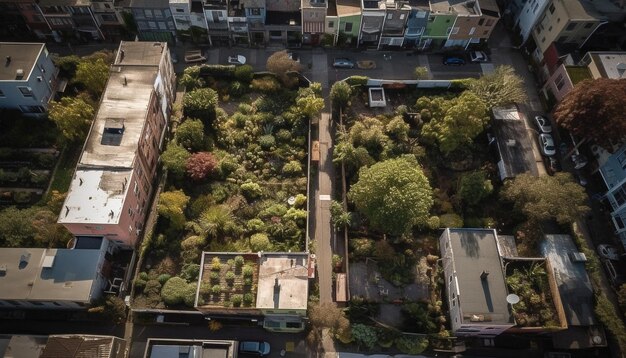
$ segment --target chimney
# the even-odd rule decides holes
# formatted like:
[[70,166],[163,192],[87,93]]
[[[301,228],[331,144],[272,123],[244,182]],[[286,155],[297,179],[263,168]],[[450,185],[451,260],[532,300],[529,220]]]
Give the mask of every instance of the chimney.
[[483,270],[480,276],[481,280],[486,280],[489,274],[489,271]]
[[11,62],[12,59],[11,56],[6,56],[6,61],[5,66],[8,66]]

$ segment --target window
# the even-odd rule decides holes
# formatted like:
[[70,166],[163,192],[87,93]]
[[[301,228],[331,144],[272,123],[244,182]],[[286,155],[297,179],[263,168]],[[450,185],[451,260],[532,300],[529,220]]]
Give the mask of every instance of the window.
[[111,8],[110,4],[106,3],[105,2],[104,7],[107,9],[111,9]]
[[391,20],[393,18],[393,14],[392,13],[388,13],[390,14],[387,14],[387,20]]
[[575,29],[577,25],[578,24],[574,22],[570,22],[572,23],[569,23],[565,30],[566,31],[571,31]]
[[479,26],[482,26],[484,24],[485,20],[484,18],[481,18],[478,23]]
[[163,12],[160,10],[154,10],[154,11],[156,18],[160,18],[160,19],[164,18]]
[[178,8],[176,8],[176,12],[180,13],[184,13],[184,9]]
[[564,43],[568,41],[568,37],[566,36],[562,36],[558,38],[557,42],[560,43]]
[[24,97],[33,97],[32,89],[29,87],[18,87],[19,91],[21,92]]
[[145,8],[144,13],[147,19],[148,18],[153,18],[153,14],[152,10],[146,9]]
[[552,4],[551,3],[549,7],[549,11],[552,15],[554,13],[555,9],[555,7],[553,3]]
[[559,92],[563,87],[565,82],[564,80],[564,76],[561,74],[559,74],[555,80],[555,82],[554,82],[557,89]]
[[20,110],[24,113],[45,113],[45,109],[41,106],[32,106],[20,105]]
[[546,39],[544,36],[541,40],[542,43],[544,43]]
[[553,26],[550,26],[548,29],[548,31],[551,31],[553,28]]
[[538,8],[539,4],[538,3],[534,5],[532,11],[533,13],[537,13],[536,12]]
[[299,322],[286,322],[286,327],[289,328],[301,328],[302,326],[303,325]]
[[405,14],[400,14],[400,20],[404,20],[405,16]]
[[347,32],[352,32],[353,23],[349,22],[345,24],[344,31]]
[[459,31],[459,27],[456,27],[452,28],[451,34],[457,34]]
[[493,24],[493,20],[491,19],[489,19],[487,20],[485,25],[488,26],[492,26]]
[[1,89],[0,91],[0,97],[5,97],[5,95],[3,91]]
[[615,224],[620,230],[625,228],[624,222],[622,221],[621,217],[617,216],[614,216],[613,219]]
[[616,159],[620,164],[622,168],[622,169],[626,170],[626,152],[622,152],[622,153],[618,155]]
[[476,28],[474,27],[472,27],[468,33],[468,35],[473,35],[474,33]]
[[157,29],[157,25],[156,22],[154,22],[150,21],[149,23],[148,21],[149,28],[152,29]]
[[110,14],[101,14],[101,17],[103,21],[113,22],[117,20],[115,16],[116,15]]
[[328,28],[334,28],[334,23],[333,21],[329,21],[328,24]]
[[557,23],[560,23],[560,20],[562,19],[558,18],[557,19]]
[[261,14],[261,9],[259,8],[252,8],[251,10],[250,8],[250,13],[255,16],[260,16]]

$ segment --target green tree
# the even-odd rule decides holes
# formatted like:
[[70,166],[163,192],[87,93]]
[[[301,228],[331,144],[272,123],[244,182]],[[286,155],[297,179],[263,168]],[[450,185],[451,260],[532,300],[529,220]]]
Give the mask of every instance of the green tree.
[[210,88],[201,88],[185,93],[183,100],[183,111],[186,117],[198,118],[205,122],[213,120],[218,102],[218,95],[216,91]]
[[371,117],[366,117],[355,123],[351,128],[349,133],[349,137],[354,147],[362,147],[366,148],[369,154],[375,158],[379,158],[382,152],[389,147],[389,138],[385,133],[385,126],[379,119]]
[[324,100],[320,96],[316,94],[314,90],[309,88],[305,88],[298,91],[298,96],[296,99],[296,105],[300,113],[309,118],[319,114],[324,106]]
[[626,103],[624,99],[626,92],[626,79],[609,79],[602,78],[591,80],[585,80],[576,84],[572,90],[566,95],[556,108],[554,115],[556,122],[580,138],[591,139],[601,146],[608,149],[614,145],[622,143],[626,133]]
[[186,166],[186,171],[190,178],[196,181],[200,181],[203,180],[212,173],[214,172],[217,166],[217,161],[214,156],[210,153],[206,152],[198,152],[193,154],[187,159]]
[[316,329],[328,328],[334,335],[341,334],[345,331],[350,329],[350,323],[346,317],[343,310],[337,306],[334,302],[328,302],[324,303],[317,303],[309,305],[308,315],[311,325]]
[[481,99],[482,99],[489,109],[510,104],[526,102],[527,100],[526,90],[524,86],[524,80],[516,74],[514,68],[510,66],[498,66],[492,73],[484,74],[478,79],[469,83],[469,90],[477,95]]
[[175,176],[181,177],[185,173],[187,160],[191,155],[187,150],[180,145],[172,142],[170,142],[165,151],[162,153],[161,158],[166,169],[172,173]]
[[414,225],[425,223],[429,216],[429,211],[433,204],[432,191],[431,187],[421,168],[415,159],[411,157],[401,157],[380,162],[368,167],[361,168],[359,172],[359,179],[350,189],[348,196],[354,203],[357,209],[365,215],[373,226],[391,234],[401,234],[410,230]]
[[82,142],[86,137],[90,128],[94,115],[94,108],[80,97],[63,97],[59,103],[55,101],[51,102],[48,113],[49,118],[53,121],[62,133],[65,139],[71,142]]
[[511,181],[506,182],[501,193],[503,199],[514,203],[515,207],[523,213],[531,220],[536,221],[554,219],[560,224],[571,223],[588,212],[589,208],[585,205],[587,197],[583,187],[577,184],[569,173],[560,172],[552,176],[544,176],[536,177],[526,173],[518,176]]
[[374,349],[376,345],[377,341],[377,336],[376,331],[373,327],[362,324],[353,324],[352,327],[352,336],[359,347],[363,347],[367,350],[370,351]]
[[201,150],[205,148],[204,131],[204,126],[201,120],[195,119],[188,119],[181,123],[176,130],[176,139],[179,144],[191,151],[197,151]]
[[242,66],[238,66],[235,70],[235,78],[239,81],[247,83],[249,83],[252,81],[254,72],[252,66],[248,65],[244,65]]
[[[428,102],[427,107],[428,114],[432,116],[428,122],[423,125],[422,132],[424,139],[438,144],[441,151],[445,154],[449,154],[461,146],[469,144],[478,134],[482,132],[489,119],[487,115],[487,109],[483,101],[472,92],[466,91],[458,97],[448,100],[434,99],[436,100],[425,100]],[[418,106],[426,102],[418,100]]]
[[302,69],[299,63],[289,58],[289,56],[286,50],[282,50],[274,53],[267,59],[266,67],[268,71],[272,72],[277,75],[280,79],[282,83],[288,87],[292,87],[297,83],[297,79],[289,76],[289,72],[298,72]]
[[470,206],[474,206],[481,202],[485,198],[491,194],[493,190],[493,186],[491,182],[487,177],[485,171],[476,171],[464,175],[461,177],[457,191],[459,198],[465,203]]
[[429,342],[428,338],[423,337],[419,337],[401,336],[395,340],[396,347],[403,353],[408,354],[414,355],[422,353],[429,346]]
[[173,306],[178,305],[184,302],[185,295],[187,292],[188,286],[187,282],[183,279],[179,277],[171,277],[163,286],[161,292],[161,296],[164,302],[169,306]]
[[263,251],[267,251],[271,248],[271,244],[269,238],[266,234],[262,233],[255,233],[257,234],[253,234],[250,238],[250,249],[254,252]]
[[348,104],[351,97],[352,91],[350,85],[343,81],[338,81],[333,84],[330,91],[330,97],[332,101],[336,108],[344,108]]
[[79,62],[76,71],[75,81],[84,85],[95,98],[99,97],[104,90],[109,76],[109,67],[102,58],[100,58],[93,61],[83,60]]
[[421,66],[419,66],[414,69],[414,74],[417,80],[424,80],[429,78],[429,73],[428,68]]
[[9,207],[0,211],[0,246],[5,247],[26,247],[31,246],[36,232],[32,224],[31,219],[34,210],[30,209],[24,209],[20,210],[15,207]]
[[174,190],[161,193],[158,204],[158,213],[163,216],[169,219],[171,225],[174,229],[179,230],[183,228],[186,220],[184,213],[184,210],[190,199],[182,190]]
[[344,210],[343,206],[340,202],[333,200],[330,207],[331,219],[332,226],[336,228],[341,228],[345,226],[349,226],[351,222],[352,217],[351,213]]

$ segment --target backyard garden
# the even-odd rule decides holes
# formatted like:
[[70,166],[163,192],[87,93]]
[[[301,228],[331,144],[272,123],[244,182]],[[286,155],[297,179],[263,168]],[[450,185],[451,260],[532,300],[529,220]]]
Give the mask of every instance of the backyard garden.
[[[180,108],[174,116],[176,122],[174,134],[162,156],[168,178],[158,199],[158,220],[153,231],[148,233],[142,251],[145,255],[141,275],[146,283],[135,284],[135,306],[158,307],[193,306],[193,302],[186,300],[162,301],[172,279],[184,279],[186,292],[195,291],[199,270],[200,256],[203,251],[220,252],[253,253],[260,251],[303,251],[305,247],[307,220],[307,184],[309,117],[323,107],[320,84],[302,87],[299,78],[289,71],[253,73],[250,66],[203,65],[187,68],[180,81],[187,89]],[[243,292],[248,273],[254,266],[238,266],[223,262],[220,270],[210,270],[212,287],[200,287],[208,303],[219,297],[223,305],[224,299],[234,306],[247,305],[252,291]],[[238,285],[232,276],[238,272],[244,275],[242,289],[233,291]],[[180,292],[184,287],[177,283]]]

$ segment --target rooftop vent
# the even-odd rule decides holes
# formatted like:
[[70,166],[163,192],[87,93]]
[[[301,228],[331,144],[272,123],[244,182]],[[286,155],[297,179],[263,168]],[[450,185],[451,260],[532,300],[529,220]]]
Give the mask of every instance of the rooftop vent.
[[19,80],[23,78],[24,76],[24,70],[20,68],[16,70],[16,80]]
[[11,56],[6,56],[6,59],[5,66],[8,66],[11,62]]
[[31,255],[32,254],[28,252],[23,254],[22,254],[19,261],[19,269],[23,269],[28,265]]
[[586,256],[584,253],[580,252],[572,252],[570,253],[569,254],[570,260],[573,262],[586,262],[587,260]]
[[514,147],[516,144],[516,140],[512,139],[508,139],[506,143],[506,145],[510,147]]
[[118,146],[121,144],[122,139],[125,127],[124,124],[124,119],[120,118],[106,118],[101,144],[105,145]]
[[481,280],[486,280],[488,278],[489,272],[490,271],[483,270],[480,276]]
[[6,275],[7,270],[7,266],[5,264],[1,264],[3,265],[0,265],[0,276],[2,276]]
[[53,255],[46,255],[42,264],[42,267],[45,268],[52,268],[54,264],[55,258],[55,256]]

